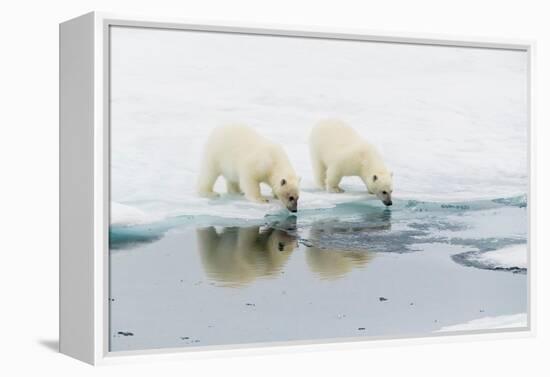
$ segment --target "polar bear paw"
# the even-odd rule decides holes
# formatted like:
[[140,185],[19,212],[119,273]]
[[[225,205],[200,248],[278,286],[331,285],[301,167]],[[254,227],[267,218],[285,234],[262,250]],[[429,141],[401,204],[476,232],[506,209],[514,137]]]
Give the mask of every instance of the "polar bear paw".
[[199,193],[201,197],[212,199],[219,198],[220,196],[220,194],[216,192],[212,191],[208,191],[210,192],[201,192]]

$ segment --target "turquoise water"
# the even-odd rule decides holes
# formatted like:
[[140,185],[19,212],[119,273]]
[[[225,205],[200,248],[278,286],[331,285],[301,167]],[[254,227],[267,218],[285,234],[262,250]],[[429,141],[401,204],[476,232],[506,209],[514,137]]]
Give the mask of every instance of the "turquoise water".
[[178,216],[150,224],[110,228],[111,299],[111,350],[126,350],[302,340],[428,335],[442,328],[486,317],[497,317],[527,312],[527,266],[482,259],[485,253],[509,247],[525,248],[527,240],[527,202],[525,196],[491,200],[449,203],[396,200],[388,209],[378,202],[342,203],[331,209],[305,210],[292,217],[283,212],[255,221],[199,216]]
[[[385,207],[380,203],[372,201],[361,201],[338,204],[334,208],[322,209],[302,210],[296,215],[291,215],[285,210],[260,220],[232,219],[209,216],[177,216],[153,223],[130,226],[110,226],[110,246],[112,250],[131,248],[143,243],[159,241],[170,229],[188,226],[231,226],[235,227],[258,226],[285,230],[288,226],[296,233],[300,242],[318,243],[324,247],[330,245],[361,250],[366,248],[378,252],[403,252],[414,251],[413,245],[422,242],[444,242],[471,247],[481,252],[493,250],[510,245],[527,243],[527,198],[523,196],[465,202],[442,203],[395,199],[392,207]],[[305,229],[313,230],[308,237],[302,233]],[[492,222],[498,222],[498,226]]]

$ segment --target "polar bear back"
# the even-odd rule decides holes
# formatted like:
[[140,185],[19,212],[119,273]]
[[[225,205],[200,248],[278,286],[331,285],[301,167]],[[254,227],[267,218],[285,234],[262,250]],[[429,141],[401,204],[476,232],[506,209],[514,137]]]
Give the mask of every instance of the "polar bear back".
[[238,180],[239,173],[241,169],[250,169],[253,167],[259,174],[270,170],[272,163],[271,151],[276,147],[273,143],[268,140],[249,127],[241,125],[232,125],[216,128],[211,134],[206,145],[204,158],[207,160],[209,165],[228,178],[232,178]]
[[323,149],[336,148],[340,148],[361,141],[361,136],[351,127],[342,121],[329,119],[321,121],[315,126],[311,136],[311,141]]
[[359,162],[358,155],[364,155],[367,151],[366,149],[367,143],[355,130],[343,122],[338,120],[325,120],[320,122],[313,128],[310,138],[310,149],[312,160],[321,162],[326,165],[331,165],[335,162],[343,162],[348,159],[347,163],[354,166]]

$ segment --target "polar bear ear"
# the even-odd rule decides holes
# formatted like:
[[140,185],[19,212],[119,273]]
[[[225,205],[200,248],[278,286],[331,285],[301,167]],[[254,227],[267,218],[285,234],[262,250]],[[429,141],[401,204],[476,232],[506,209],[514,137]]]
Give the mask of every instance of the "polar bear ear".
[[282,178],[284,179],[281,179],[280,185],[283,186],[287,183],[286,180],[287,179]]
[[373,175],[373,182],[374,182],[378,179],[377,175]]

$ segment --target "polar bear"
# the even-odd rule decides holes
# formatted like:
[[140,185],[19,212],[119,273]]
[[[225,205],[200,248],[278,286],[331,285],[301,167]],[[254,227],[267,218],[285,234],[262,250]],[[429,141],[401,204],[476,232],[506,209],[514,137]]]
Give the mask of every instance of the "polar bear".
[[330,192],[340,193],[345,191],[338,186],[343,176],[359,176],[366,186],[369,193],[375,195],[387,206],[393,205],[391,196],[393,191],[392,174],[387,168],[375,147],[368,143],[353,129],[343,122],[336,120],[325,120],[318,123],[312,130],[309,143],[311,159],[315,180],[318,186]]
[[278,276],[293,251],[298,247],[297,236],[280,229],[270,228],[263,229],[256,226],[243,228],[231,227],[218,231],[213,227],[197,229],[197,239],[202,263],[207,275],[230,286],[241,285],[251,282],[257,278]]
[[261,203],[268,202],[268,198],[261,196],[260,183],[267,183],[272,189],[274,197],[278,198],[290,212],[297,212],[299,196],[299,180],[284,150],[281,146],[266,139],[249,127],[240,125],[233,125],[216,128],[210,136],[206,144],[198,184],[198,191],[200,195],[208,197],[218,197],[217,193],[213,191],[213,186],[220,175],[225,178],[228,192],[234,194],[242,192],[248,200]]

